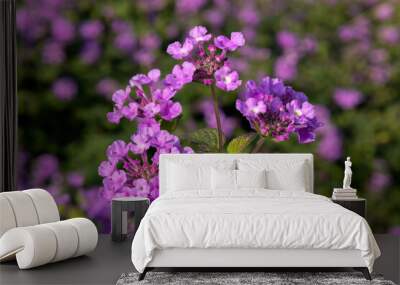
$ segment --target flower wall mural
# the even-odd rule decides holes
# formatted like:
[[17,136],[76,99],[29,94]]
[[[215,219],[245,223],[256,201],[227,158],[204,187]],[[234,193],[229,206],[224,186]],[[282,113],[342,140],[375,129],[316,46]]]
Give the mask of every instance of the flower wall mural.
[[109,231],[109,199],[116,195],[146,195],[152,199],[157,198],[157,181],[158,155],[165,152],[311,152],[315,154],[315,189],[318,194],[330,195],[333,187],[340,185],[343,177],[342,161],[348,154],[352,157],[354,173],[353,184],[359,191],[359,195],[368,199],[368,220],[375,232],[391,232],[399,235],[400,214],[397,210],[400,204],[400,135],[397,122],[400,115],[400,53],[398,47],[400,40],[400,3],[390,0],[309,1],[145,0],[129,1],[19,0],[17,15],[18,48],[19,144],[19,188],[44,187],[55,197],[65,218],[84,215],[94,220],[102,231]]
[[[107,160],[102,162],[99,167],[99,174],[103,179],[102,196],[110,201],[113,197],[128,196],[148,197],[152,200],[158,197],[158,167],[159,155],[163,153],[194,153],[190,146],[181,147],[179,138],[163,129],[163,122],[175,121],[182,112],[182,106],[171,99],[188,83],[200,83],[210,87],[213,100],[216,128],[202,129],[188,136],[188,143],[201,150],[224,152],[224,137],[217,95],[213,86],[225,91],[235,91],[241,84],[238,72],[231,69],[226,52],[235,50],[246,43],[241,32],[232,32],[230,39],[225,36],[212,37],[204,26],[196,26],[190,30],[189,35],[182,44],[177,41],[167,46],[167,52],[175,59],[188,60],[174,66],[171,73],[160,80],[161,73],[159,69],[152,69],[146,74],[137,74],[131,78],[127,87],[116,91],[112,96],[115,109],[107,114],[108,121],[117,125],[123,117],[129,121],[136,121],[137,129],[128,143],[121,140],[114,141],[107,149]],[[291,87],[285,86],[282,81],[276,78],[264,77],[258,87],[254,81],[247,81],[246,90],[236,102],[236,107],[248,120],[260,138],[253,152],[259,151],[266,137],[270,136],[276,141],[288,140],[291,133],[296,133],[301,144],[315,141],[315,129],[322,125],[316,118],[313,105],[309,103],[304,93],[294,91]],[[234,139],[228,144],[227,151],[232,153],[243,152],[251,142],[255,134],[250,133]],[[199,148],[197,144],[201,144],[203,148]],[[213,141],[217,147],[212,147]]]

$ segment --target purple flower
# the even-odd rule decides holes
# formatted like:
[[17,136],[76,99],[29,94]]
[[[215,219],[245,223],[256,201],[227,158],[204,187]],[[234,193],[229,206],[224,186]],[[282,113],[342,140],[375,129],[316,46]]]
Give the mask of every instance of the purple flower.
[[125,90],[121,89],[116,91],[112,96],[112,100],[118,108],[122,108],[122,107],[125,103],[129,96],[131,92],[130,86],[129,88],[128,86]]
[[110,233],[110,202],[101,195],[102,189],[97,187],[92,187],[81,192],[84,199],[80,205],[87,214],[88,218],[95,220],[97,225],[101,227],[99,231],[106,234]]
[[131,137],[131,142],[132,142],[130,150],[134,153],[139,154],[141,154],[148,150],[150,147],[150,142],[146,136],[142,134],[136,134]]
[[160,111],[160,105],[153,102],[151,102],[147,104],[141,109],[143,109],[143,113],[145,117],[153,117],[159,113]]
[[220,27],[224,22],[225,16],[223,12],[219,10],[215,9],[210,9],[204,13],[204,17],[207,22],[209,22],[212,26],[216,27]]
[[383,66],[372,66],[369,71],[369,76],[372,81],[376,84],[379,85],[383,84],[389,79],[391,74],[391,70],[389,66],[385,65]]
[[115,140],[107,149],[107,155],[110,161],[117,161],[121,159],[123,157],[127,155],[128,151],[128,147],[126,143],[124,141],[120,140]]
[[149,33],[143,36],[139,39],[141,47],[148,50],[154,50],[159,48],[161,44],[161,40],[156,34],[152,33]]
[[60,100],[64,101],[68,101],[70,100],[76,95],[78,88],[74,80],[70,78],[65,77],[57,79],[53,84],[52,89],[53,94]]
[[190,39],[186,39],[183,45],[179,42],[177,41],[171,44],[167,47],[167,53],[171,55],[174,59],[179,59],[177,60],[183,59],[189,55],[193,49],[194,46],[193,45],[191,40]]
[[[189,31],[189,37],[185,39],[183,45],[179,42],[174,42],[168,46],[167,51],[174,59],[185,59],[186,64],[191,64],[190,69],[190,73],[194,77],[189,81],[195,81],[207,85],[214,84],[216,76],[221,77],[226,77],[227,81],[234,79],[232,83],[227,83],[222,79],[218,81],[219,88],[226,90],[235,90],[239,85],[238,75],[236,71],[230,71],[230,74],[223,74],[228,72],[227,55],[228,52],[233,51],[245,44],[245,40],[242,33],[238,32],[232,32],[230,38],[223,36],[218,36],[212,40],[213,36],[207,32],[206,28],[202,26],[197,26]],[[166,84],[176,89],[182,87],[181,81],[177,75],[181,73],[179,67],[174,70],[172,75],[166,77]],[[216,74],[219,69],[218,76]]]
[[206,33],[208,32],[206,28],[202,26],[195,26],[189,33],[190,37],[194,40],[195,43],[201,42],[205,42],[210,40],[212,36],[213,35]]
[[379,29],[378,34],[379,32],[379,37],[381,40],[382,41],[388,44],[396,44],[399,42],[400,38],[400,34],[398,28],[397,28],[393,26],[387,26]]
[[183,15],[193,13],[197,11],[205,4],[206,0],[177,0],[176,3],[176,8],[177,12]]
[[255,7],[251,4],[247,4],[241,9],[240,10],[238,16],[241,21],[248,25],[252,26],[256,26],[260,21],[260,17],[259,13]]
[[322,138],[319,142],[319,144],[317,150],[318,154],[323,158],[330,161],[334,161],[337,160],[342,157],[342,140],[341,136],[339,132],[336,128],[328,127],[321,133],[323,133]]
[[171,74],[167,75],[165,79],[165,85],[170,86],[175,89],[180,89],[186,84],[190,82],[192,82],[194,73],[195,71],[195,67],[192,63],[188,62],[184,62],[180,65],[175,65],[173,69]]
[[392,5],[389,3],[383,3],[375,7],[374,12],[375,17],[376,17],[378,20],[383,21],[390,19],[393,15],[394,10]]
[[135,38],[132,32],[130,31],[124,31],[124,32],[117,34],[115,38],[114,39],[114,46],[118,49],[122,51],[127,53],[131,52],[134,47],[135,43]]
[[161,74],[159,69],[153,69],[149,71],[147,75],[143,74],[138,74],[134,76],[130,79],[129,83],[131,87],[135,87],[142,88],[142,85],[146,85],[148,84],[157,82],[159,79]]
[[244,46],[245,42],[245,40],[243,34],[239,32],[232,32],[231,35],[230,39],[225,36],[218,36],[214,41],[215,46],[223,50],[235,51],[238,47]]
[[49,42],[45,44],[43,48],[42,53],[43,62],[47,64],[59,64],[65,61],[65,54],[63,46],[60,43],[56,42]]
[[123,106],[121,109],[121,114],[130,121],[131,121],[136,118],[138,114],[138,110],[139,108],[137,103],[133,102],[132,102],[127,105],[128,106]]
[[110,123],[117,124],[118,124],[123,116],[119,109],[113,108],[115,109],[111,112],[108,112],[107,115],[107,119]]
[[368,187],[371,192],[381,192],[387,187],[391,184],[391,179],[390,175],[387,174],[379,171],[374,171],[371,176],[368,183],[369,184]]
[[339,131],[332,123],[330,119],[330,114],[329,110],[325,107],[317,105],[315,109],[316,115],[318,120],[322,122],[322,126],[316,132],[322,136],[322,138],[319,143],[317,150],[318,154],[323,158],[330,161],[335,161],[342,157],[342,139],[341,135]]
[[68,205],[70,202],[70,197],[68,194],[62,193],[60,187],[57,185],[49,185],[51,186],[47,186],[47,190],[53,197],[57,205]]
[[148,13],[152,12],[156,12],[162,10],[165,6],[168,3],[164,0],[138,0],[137,3],[139,7]]
[[136,180],[133,182],[133,188],[136,192],[136,194],[137,196],[146,197],[148,196],[150,192],[150,188],[149,184],[145,179],[141,178]]
[[[108,200],[117,196],[144,196],[154,200],[158,195],[158,165],[160,153],[191,153],[194,151],[190,148],[182,148],[177,137],[164,130],[160,130],[160,124],[154,119],[145,118],[147,119],[138,119],[138,127],[136,132],[131,136],[131,142],[127,144],[122,141],[116,141],[108,147],[107,152],[108,160],[101,163],[98,170],[100,176],[103,177],[103,197]],[[131,152],[136,155],[130,155]],[[148,151],[151,149],[156,151]]]
[[293,49],[297,47],[299,43],[299,39],[298,38],[294,33],[287,31],[280,31],[277,35],[277,42],[279,46],[283,49]]
[[104,96],[108,96],[114,92],[118,89],[118,82],[113,79],[109,78],[103,78],[97,83],[96,88],[96,92],[101,95]]
[[364,17],[360,16],[355,19],[354,22],[349,25],[345,25],[339,28],[339,37],[342,41],[347,42],[353,40],[358,40],[362,41],[367,39],[370,33],[370,23],[368,19]]
[[44,186],[44,182],[51,177],[57,174],[59,170],[59,162],[57,158],[53,155],[49,154],[43,154],[39,156],[38,156],[35,161],[33,166],[32,177],[33,177],[32,182],[35,185],[40,186]]
[[99,58],[101,54],[101,49],[100,45],[96,42],[92,41],[88,42],[86,42],[83,46],[80,53],[80,57],[83,62],[87,64],[92,64],[96,62]]
[[278,58],[275,63],[275,75],[280,78],[284,80],[292,80],[296,78],[297,74],[297,63],[298,59],[296,55],[292,54],[288,54],[290,55],[285,55]]
[[84,182],[85,178],[83,174],[79,172],[74,171],[67,174],[67,181],[70,186],[75,187],[77,188],[82,186]]
[[231,91],[235,90],[240,86],[242,82],[239,78],[237,71],[232,71],[229,67],[225,66],[223,66],[215,72],[214,76],[216,81],[216,86],[221,89],[227,91]]
[[282,81],[276,78],[264,77],[258,85],[253,81],[246,82],[246,90],[236,102],[236,107],[247,119],[254,130],[263,137],[272,136],[275,141],[282,141],[287,140],[292,133],[297,134],[300,143],[308,143],[315,140],[315,130],[322,125],[317,119],[314,112],[314,106],[309,103],[306,96],[302,92],[297,92],[290,87],[284,85]]
[[182,107],[180,103],[176,102],[168,101],[166,101],[161,104],[161,108],[160,112],[161,118],[165,120],[170,121],[174,119],[179,116],[182,112]]
[[90,40],[94,40],[98,38],[102,33],[104,29],[103,24],[98,20],[88,20],[90,21],[86,21],[80,25],[80,35],[81,35],[83,39]]
[[127,180],[127,178],[126,173],[122,170],[115,170],[110,176],[103,179],[103,181],[104,187],[114,193],[123,187],[123,186]]
[[348,109],[352,109],[361,103],[363,97],[361,93],[359,91],[351,89],[336,89],[333,97],[336,104],[342,108],[347,110]]
[[102,161],[98,168],[98,174],[103,177],[107,177],[111,175],[115,170],[116,169],[116,165],[115,162],[109,161]]
[[75,30],[74,26],[69,20],[62,18],[56,18],[52,23],[52,34],[54,39],[60,42],[67,43],[74,39],[75,34]]

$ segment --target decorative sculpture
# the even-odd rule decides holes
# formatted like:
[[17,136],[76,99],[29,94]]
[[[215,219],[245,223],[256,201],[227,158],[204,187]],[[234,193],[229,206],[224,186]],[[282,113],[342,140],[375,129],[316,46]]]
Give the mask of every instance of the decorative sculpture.
[[352,189],[351,184],[352,175],[352,171],[351,169],[352,163],[349,156],[347,159],[344,164],[345,164],[344,178],[343,183],[343,189]]

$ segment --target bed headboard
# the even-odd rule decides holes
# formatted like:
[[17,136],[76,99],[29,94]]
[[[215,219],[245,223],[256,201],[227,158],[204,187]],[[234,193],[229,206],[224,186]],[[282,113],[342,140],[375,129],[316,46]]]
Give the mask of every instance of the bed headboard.
[[238,159],[250,160],[255,159],[259,160],[264,159],[270,161],[274,161],[291,160],[300,161],[304,160],[306,163],[306,177],[308,186],[306,191],[313,193],[314,187],[314,178],[313,155],[305,153],[297,154],[281,154],[277,153],[269,154],[271,153],[255,154],[233,154],[205,153],[203,154],[161,154],[159,164],[159,186],[160,195],[166,192],[167,172],[167,166],[168,162],[186,162],[195,164],[199,164],[221,160],[230,160],[235,161]]

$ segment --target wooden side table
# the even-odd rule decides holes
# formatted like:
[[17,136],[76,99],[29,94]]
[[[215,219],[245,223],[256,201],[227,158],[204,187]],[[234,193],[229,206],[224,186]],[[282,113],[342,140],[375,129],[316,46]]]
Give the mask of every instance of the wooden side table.
[[113,241],[122,241],[126,239],[128,235],[128,213],[131,212],[133,213],[133,225],[134,229],[132,234],[132,238],[134,236],[140,223],[146,212],[149,206],[150,202],[149,198],[139,197],[120,197],[112,199],[112,207],[111,211],[112,223],[112,229],[111,236]]
[[366,218],[366,199],[362,198],[358,198],[356,199],[348,200],[344,200],[332,199],[333,202],[340,205],[345,208],[352,211],[365,218]]

